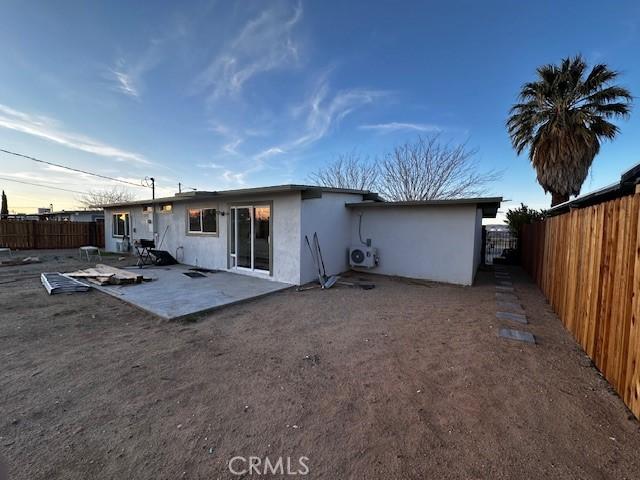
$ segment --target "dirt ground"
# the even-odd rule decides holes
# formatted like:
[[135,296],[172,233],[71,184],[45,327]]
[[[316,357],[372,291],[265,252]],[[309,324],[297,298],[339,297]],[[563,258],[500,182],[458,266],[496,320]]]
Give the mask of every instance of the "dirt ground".
[[[376,289],[290,290],[221,310],[191,323],[165,323],[101,292],[48,296],[36,277],[42,271],[68,271],[80,265],[68,252],[46,254],[46,263],[20,267],[0,267],[0,451],[12,479],[190,479],[243,478],[231,474],[227,463],[235,456],[290,460],[295,471],[300,456],[308,457],[309,478],[337,479],[560,478],[638,478],[640,467],[640,426],[557,320],[536,287],[517,269],[513,270],[514,284],[531,323],[524,328],[535,334],[540,344],[533,346],[497,338],[497,329],[507,323],[495,320],[494,278],[490,272],[480,272],[475,287],[422,284],[375,276]],[[121,265],[115,257],[106,262]]]

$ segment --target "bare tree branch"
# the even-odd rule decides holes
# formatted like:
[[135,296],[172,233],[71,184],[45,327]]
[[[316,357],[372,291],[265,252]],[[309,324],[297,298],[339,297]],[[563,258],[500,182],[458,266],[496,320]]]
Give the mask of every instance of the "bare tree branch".
[[486,193],[488,184],[501,178],[501,172],[492,171],[478,172],[478,162],[474,159],[475,151],[466,149],[464,144],[454,146],[440,142],[438,134],[426,137],[420,137],[414,142],[408,142],[395,148],[379,162],[380,171],[378,185],[379,193],[388,200],[400,201],[443,199],[476,197]]
[[333,163],[310,174],[308,178],[312,183],[326,187],[343,188],[361,190],[370,190],[374,189],[378,179],[379,171],[378,166],[376,161],[372,161],[367,157],[361,157],[355,150],[348,153],[339,155]]
[[90,190],[85,194],[77,197],[77,201],[85,208],[94,208],[102,205],[114,203],[127,202],[132,200],[136,197],[134,194],[125,188],[116,186],[110,189],[96,190]]

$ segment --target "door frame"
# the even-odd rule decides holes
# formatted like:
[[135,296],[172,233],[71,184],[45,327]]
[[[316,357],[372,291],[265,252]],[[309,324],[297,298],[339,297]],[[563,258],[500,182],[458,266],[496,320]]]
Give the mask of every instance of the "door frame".
[[[254,200],[242,202],[231,202],[227,204],[229,211],[227,225],[227,269],[241,273],[273,276],[273,245],[274,241],[273,222],[273,216],[274,212],[272,200]],[[232,260],[231,247],[231,242],[236,240],[231,238],[232,209],[237,208],[250,208],[252,244],[251,247],[252,265],[254,262],[254,213],[253,209],[257,207],[263,207],[268,206],[270,210],[269,227],[269,270],[233,266],[231,260]],[[237,254],[237,244],[236,246],[236,256]]]

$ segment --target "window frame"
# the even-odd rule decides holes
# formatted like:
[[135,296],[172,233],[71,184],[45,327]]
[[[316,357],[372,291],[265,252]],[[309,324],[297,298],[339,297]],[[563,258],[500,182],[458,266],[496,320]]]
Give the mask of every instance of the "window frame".
[[[112,238],[119,238],[130,237],[130,212],[116,212],[112,214]],[[124,230],[123,234],[116,233],[116,218],[121,216],[125,214],[126,218],[124,221]]]
[[[213,207],[206,206],[204,207],[186,207],[186,235],[193,236],[219,236],[219,212],[217,206]],[[213,210],[215,219],[215,231],[213,232],[203,231],[204,225],[203,216],[203,212],[206,210]],[[190,220],[191,216],[191,212],[197,210],[200,212],[200,230],[191,230]]]
[[[160,204],[159,211],[162,214],[169,214],[173,213],[173,204],[171,203],[162,203],[164,204]],[[167,208],[168,206],[168,210]]]

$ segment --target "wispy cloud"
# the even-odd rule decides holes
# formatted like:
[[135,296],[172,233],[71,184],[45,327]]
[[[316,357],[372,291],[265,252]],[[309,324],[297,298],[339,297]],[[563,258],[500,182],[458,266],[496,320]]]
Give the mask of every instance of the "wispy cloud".
[[237,148],[243,141],[242,139],[238,138],[237,138],[232,141],[226,144],[222,147],[224,151],[230,154],[235,155],[240,155],[240,154],[237,149]]
[[123,93],[130,96],[138,98],[139,96],[139,92],[132,77],[130,73],[125,73],[124,71],[112,70],[112,72],[115,77],[117,84],[117,89]]
[[[225,165],[216,176],[229,184],[241,185],[249,182],[253,175],[267,169],[292,169],[296,162],[296,155],[333,133],[343,120],[354,112],[376,102],[391,92],[368,88],[349,88],[337,90],[330,85],[329,78],[335,68],[330,67],[321,71],[316,67],[307,72],[303,67],[311,62],[300,53],[303,49],[298,32],[303,16],[302,3],[268,3],[265,10],[239,26],[229,42],[223,45],[194,83],[197,92],[206,96],[211,131],[221,137],[217,154],[213,159],[216,165]],[[269,104],[270,100],[256,101],[249,96],[248,82],[252,80],[255,87],[267,72],[294,70],[298,81],[296,88],[288,90],[275,106]],[[249,106],[252,112],[251,117],[243,114]],[[300,87],[311,85],[310,89],[301,91]]]
[[155,68],[167,58],[167,51],[175,40],[186,37],[187,33],[186,27],[181,21],[175,24],[162,28],[162,33],[158,36],[151,38],[138,56],[127,54],[118,58],[113,67],[108,68],[108,78],[115,83],[114,88],[118,91],[130,97],[137,99],[141,97],[144,87],[143,77]]
[[[242,164],[226,169],[221,177],[229,184],[245,185],[250,175],[275,165],[290,169],[294,161],[291,156],[303,151],[330,134],[348,115],[389,95],[389,91],[361,88],[346,89],[332,92],[328,80],[328,71],[320,75],[315,87],[302,102],[289,109],[285,123],[290,134],[279,142],[266,146],[252,154],[238,155],[246,160]],[[215,130],[220,135],[233,139],[235,134],[232,128],[217,123]],[[223,152],[229,152],[229,143],[222,147]],[[236,140],[230,145],[234,147],[240,143]]]
[[196,83],[200,89],[210,89],[211,97],[215,99],[224,95],[236,95],[241,91],[246,82],[256,75],[294,64],[298,59],[298,52],[299,48],[292,36],[293,29],[301,20],[303,11],[302,6],[299,2],[292,10],[278,5],[264,11],[257,17],[251,20],[241,29],[239,33],[210,63],[204,72],[197,78]]
[[439,126],[431,124],[419,123],[392,122],[388,123],[359,125],[361,126],[357,127],[361,130],[366,130],[375,131],[383,134],[406,130],[424,132],[438,132],[442,130]]
[[135,99],[139,99],[141,95],[143,87],[143,76],[157,66],[161,60],[161,53],[159,47],[163,42],[157,41],[150,44],[150,45],[141,57],[133,61],[128,61],[123,58],[119,58],[114,67],[109,69],[109,74],[114,84],[114,88],[121,93]]
[[381,98],[389,95],[388,91],[359,88],[342,90],[332,94],[327,80],[323,77],[316,88],[304,103],[294,108],[293,113],[294,117],[303,117],[305,128],[295,137],[278,145],[268,147],[254,156],[255,160],[262,160],[267,157],[276,154],[286,153],[308,147],[328,135],[337,124],[354,111],[372,103]]
[[207,169],[220,169],[224,168],[224,166],[220,164],[214,162],[211,162],[207,163],[200,163],[196,165],[198,168]]
[[56,175],[49,172],[42,174],[38,172],[20,171],[16,172],[3,172],[3,176],[13,178],[19,180],[31,181],[40,182],[45,182],[49,184],[58,184],[63,185],[69,183],[69,178],[57,177]]
[[226,170],[222,175],[223,179],[228,183],[242,185],[247,185],[245,180],[247,172],[235,172],[230,170]]
[[284,153],[286,151],[279,147],[270,147],[260,152],[254,156],[254,159],[261,161],[275,155],[276,155]]
[[123,161],[127,160],[143,164],[150,164],[151,162],[139,154],[121,149],[75,133],[65,132],[59,129],[56,122],[46,117],[31,115],[0,104],[0,127],[16,131],[50,141],[69,148],[104,157],[111,158],[118,161]]

